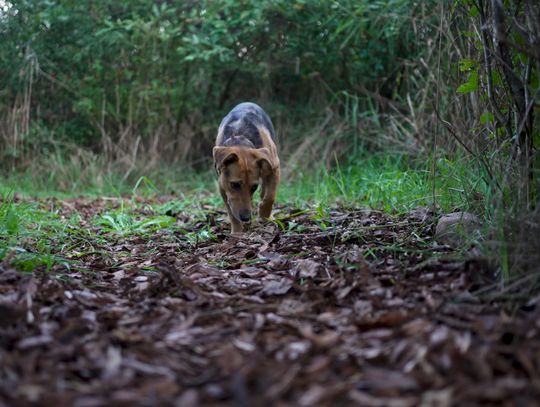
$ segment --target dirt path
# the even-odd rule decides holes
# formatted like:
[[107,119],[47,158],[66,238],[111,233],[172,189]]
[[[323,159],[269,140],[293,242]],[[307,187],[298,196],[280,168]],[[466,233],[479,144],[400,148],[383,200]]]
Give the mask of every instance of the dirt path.
[[[168,230],[122,238],[101,232],[90,219],[108,206],[108,202],[59,202],[66,217],[75,210],[81,215],[81,225],[104,239],[80,240],[79,246],[62,249],[85,266],[61,272],[22,274],[5,265],[0,265],[0,406],[41,405],[109,406],[286,405],[438,406],[492,404],[515,406],[537,405],[540,398],[540,307],[531,304],[510,316],[495,305],[484,304],[469,293],[477,283],[480,272],[476,266],[457,259],[447,248],[432,245],[432,221],[427,212],[419,209],[404,217],[393,217],[371,210],[328,209],[324,216],[317,212],[302,213],[291,208],[280,208],[281,223],[257,227],[257,232],[240,239],[229,237],[222,212],[206,211],[206,218],[192,225],[194,232],[208,229],[218,240],[197,242],[200,232],[189,239]],[[177,213],[179,221],[189,214]]]

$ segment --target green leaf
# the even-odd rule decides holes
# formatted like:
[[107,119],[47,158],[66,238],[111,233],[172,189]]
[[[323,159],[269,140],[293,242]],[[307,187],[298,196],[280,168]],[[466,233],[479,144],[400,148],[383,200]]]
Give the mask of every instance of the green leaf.
[[474,4],[469,11],[470,16],[474,18],[475,17],[477,17],[479,13],[479,10]]
[[470,93],[476,91],[478,88],[478,71],[477,70],[471,72],[468,79],[464,84],[460,85],[457,89],[457,93]]
[[483,124],[485,124],[494,120],[494,115],[491,113],[487,111],[485,111],[480,117],[480,122]]
[[478,65],[477,61],[471,59],[467,59],[467,58],[459,61],[459,69],[461,72],[465,72],[476,68],[477,70]]

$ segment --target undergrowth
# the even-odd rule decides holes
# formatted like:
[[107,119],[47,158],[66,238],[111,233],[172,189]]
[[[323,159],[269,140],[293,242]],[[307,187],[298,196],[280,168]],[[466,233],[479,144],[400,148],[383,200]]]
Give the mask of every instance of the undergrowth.
[[68,262],[64,259],[56,256],[53,252],[53,246],[57,247],[60,241],[64,245],[68,244],[70,231],[75,229],[74,225],[78,223],[76,217],[69,219],[60,219],[54,211],[40,208],[38,203],[16,202],[13,197],[13,193],[9,193],[0,195],[0,262],[11,263],[20,270],[30,272],[38,268],[46,272],[50,271],[53,265],[61,263],[68,267]]
[[402,213],[419,206],[429,206],[438,211],[446,212],[458,209],[472,211],[484,216],[485,209],[475,197],[483,196],[489,192],[489,186],[475,174],[466,160],[458,159],[453,161],[438,158],[435,164],[436,172],[432,174],[430,160],[422,162],[406,156],[377,153],[358,157],[354,161],[344,165],[336,164],[333,168],[301,172],[282,187],[279,193],[283,200],[301,206],[305,203],[311,204],[326,205],[337,203],[348,206],[365,206],[391,213]]
[[[329,168],[290,170],[288,177],[281,182],[278,194],[278,203],[294,205],[300,208],[322,205],[366,206],[392,213],[401,213],[418,206],[429,206],[441,211],[449,211],[457,209],[470,210],[482,216],[488,214],[482,206],[482,199],[489,195],[489,186],[466,159],[448,160],[440,157],[435,164],[435,175],[431,170],[433,163],[397,154],[373,153],[364,153],[344,164],[335,163]],[[60,199],[78,196],[93,197],[151,197],[169,195],[174,203],[174,197],[203,194],[208,196],[212,205],[221,205],[213,170],[199,172],[185,169],[168,167],[142,176],[135,171],[124,181],[122,174],[110,173],[81,182],[68,185],[56,182],[47,175],[25,173],[0,180],[0,193],[4,195],[11,191],[26,197],[55,197]],[[114,224],[123,220],[115,219],[108,222]]]
[[[19,269],[29,271],[37,269],[47,272],[57,263],[69,268],[71,260],[55,256],[55,252],[70,253],[74,260],[85,254],[77,252],[78,243],[87,239],[103,245],[110,240],[126,238],[136,235],[150,235],[161,230],[169,230],[172,236],[192,244],[215,239],[208,226],[206,210],[224,207],[216,187],[214,174],[210,172],[199,173],[170,169],[123,182],[121,175],[109,175],[107,183],[79,184],[63,189],[57,184],[49,184],[50,178],[30,177],[24,174],[18,179],[4,179],[0,183],[0,260],[13,264]],[[435,178],[430,171],[431,165],[399,155],[378,153],[370,155],[366,153],[343,165],[335,164],[332,168],[293,172],[280,186],[277,205],[288,205],[303,210],[315,209],[322,229],[327,223],[327,208],[336,205],[351,207],[366,206],[387,212],[400,214],[418,206],[429,206],[442,213],[458,208],[475,211],[478,215],[487,215],[472,197],[486,195],[488,190],[483,180],[475,180],[466,161],[437,160]],[[98,234],[80,226],[80,219],[76,213],[68,220],[59,215],[59,200],[75,197],[104,198],[120,204],[100,212],[91,224],[99,229]],[[188,214],[187,219],[184,224],[182,214]],[[30,198],[42,198],[35,201]]]

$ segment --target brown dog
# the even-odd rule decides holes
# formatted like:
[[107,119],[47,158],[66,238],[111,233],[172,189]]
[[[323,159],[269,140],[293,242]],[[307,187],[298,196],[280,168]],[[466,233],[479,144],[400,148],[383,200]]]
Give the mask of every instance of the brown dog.
[[275,132],[271,120],[261,107],[250,102],[237,105],[221,122],[213,151],[214,165],[219,177],[219,189],[228,211],[233,234],[242,233],[243,225],[250,222],[252,214],[252,198],[254,193],[260,185],[261,189],[261,201],[259,207],[259,216],[264,219],[270,218],[280,176],[280,165],[275,142]]

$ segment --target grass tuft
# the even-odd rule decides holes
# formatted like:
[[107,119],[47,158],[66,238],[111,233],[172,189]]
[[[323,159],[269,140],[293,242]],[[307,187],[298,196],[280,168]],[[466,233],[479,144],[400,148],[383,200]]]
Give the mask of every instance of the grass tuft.
[[[376,153],[378,154],[365,154],[343,166],[337,165],[331,169],[320,169],[313,172],[302,171],[280,187],[280,201],[291,203],[299,207],[307,205],[326,206],[338,203],[347,206],[365,206],[393,213],[402,213],[419,206],[433,206],[445,212],[457,209],[470,210],[482,215],[483,208],[478,206],[478,198],[489,193],[489,186],[476,176],[465,160],[450,161],[443,159],[437,159],[435,181],[429,170],[431,162],[422,162],[396,154]],[[433,193],[433,182],[435,182],[435,195]]]

